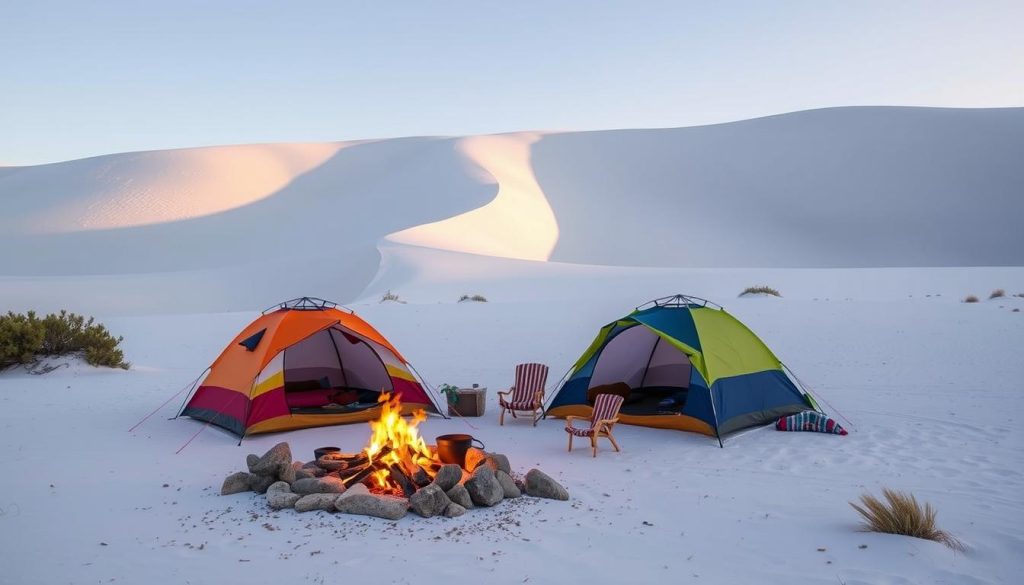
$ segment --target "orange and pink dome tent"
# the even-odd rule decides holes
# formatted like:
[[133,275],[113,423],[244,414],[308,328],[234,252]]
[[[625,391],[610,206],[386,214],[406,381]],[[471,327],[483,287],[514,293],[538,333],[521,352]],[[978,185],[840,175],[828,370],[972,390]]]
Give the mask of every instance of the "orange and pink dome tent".
[[372,420],[380,416],[378,398],[384,392],[400,397],[404,415],[419,409],[437,413],[442,412],[400,352],[373,327],[352,312],[339,309],[335,303],[314,298],[304,297],[284,302],[266,311],[238,334],[213,363],[180,414],[219,426],[239,436]]

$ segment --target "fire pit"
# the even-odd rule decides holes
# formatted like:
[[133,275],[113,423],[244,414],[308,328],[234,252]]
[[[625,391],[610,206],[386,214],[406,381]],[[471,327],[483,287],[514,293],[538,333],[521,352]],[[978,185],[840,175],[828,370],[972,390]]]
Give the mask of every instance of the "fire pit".
[[365,447],[358,454],[329,450],[310,463],[292,462],[289,444],[281,442],[261,457],[253,454],[247,457],[249,472],[240,472],[226,478],[221,491],[223,495],[247,491],[267,494],[267,502],[274,509],[294,507],[299,512],[314,510],[370,515],[394,520],[404,516],[409,509],[422,516],[442,515],[452,517],[461,515],[471,508],[492,506],[508,498],[519,498],[524,491],[529,496],[568,500],[566,489],[535,468],[525,475],[525,481],[515,478],[507,457],[467,445],[473,438],[468,435],[450,435],[460,447],[444,453],[444,460],[462,462],[443,464],[438,450],[428,445],[419,432],[419,427],[426,419],[426,412],[417,409],[409,419],[402,416],[402,406],[398,396],[385,393],[380,398],[381,416],[370,423],[371,435]]
[[381,414],[378,420],[369,422],[372,432],[370,440],[360,453],[351,455],[338,452],[326,453],[317,459],[316,465],[336,475],[347,488],[369,479],[368,486],[374,493],[381,493],[410,496],[420,487],[427,485],[433,480],[442,464],[435,451],[430,448],[419,434],[418,427],[426,418],[426,413],[421,410],[415,411],[410,421],[401,416],[402,409],[399,397],[384,393],[380,397]]

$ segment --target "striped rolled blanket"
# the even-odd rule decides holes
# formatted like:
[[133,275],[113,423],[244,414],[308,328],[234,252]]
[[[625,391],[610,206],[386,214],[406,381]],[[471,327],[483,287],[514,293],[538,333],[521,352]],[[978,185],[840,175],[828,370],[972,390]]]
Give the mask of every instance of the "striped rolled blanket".
[[848,435],[847,431],[834,420],[821,413],[813,411],[805,411],[796,414],[781,418],[776,422],[776,429],[782,431],[803,431],[827,433],[842,435]]

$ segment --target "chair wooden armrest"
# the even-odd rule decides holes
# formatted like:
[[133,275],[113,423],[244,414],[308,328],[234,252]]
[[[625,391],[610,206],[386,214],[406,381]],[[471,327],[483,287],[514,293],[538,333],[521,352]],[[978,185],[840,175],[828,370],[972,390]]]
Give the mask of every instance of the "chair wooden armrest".
[[575,420],[588,421],[588,423],[591,419],[591,417],[575,415],[568,415],[565,417],[566,427],[567,429],[573,426],[572,422]]
[[511,388],[505,391],[498,391],[497,394],[499,396],[509,396],[512,392],[514,388],[514,387]]
[[544,401],[544,390],[542,389],[535,392],[535,398],[534,396],[535,404],[538,406],[542,405]]
[[567,422],[571,422],[573,420],[583,420],[590,421],[591,417],[586,416],[574,415],[568,415],[564,418]]
[[618,417],[615,417],[611,419],[604,419],[600,420],[595,423],[594,427],[597,428],[605,427],[604,431],[605,430],[610,430],[612,426],[618,422]]

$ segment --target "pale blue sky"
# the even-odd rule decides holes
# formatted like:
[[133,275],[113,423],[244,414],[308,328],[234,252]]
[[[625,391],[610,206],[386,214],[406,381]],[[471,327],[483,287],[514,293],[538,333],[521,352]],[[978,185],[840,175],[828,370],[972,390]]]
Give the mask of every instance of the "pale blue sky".
[[738,2],[590,2],[548,1],[385,2],[139,1],[61,2],[0,0],[0,164],[33,164],[123,151],[248,142],[319,141],[433,134],[455,135],[532,129],[565,130],[694,125],[818,107],[846,105],[913,105],[977,107],[1024,106],[1024,1]]

